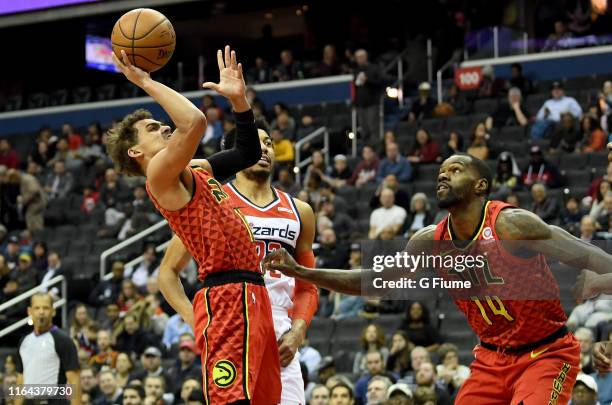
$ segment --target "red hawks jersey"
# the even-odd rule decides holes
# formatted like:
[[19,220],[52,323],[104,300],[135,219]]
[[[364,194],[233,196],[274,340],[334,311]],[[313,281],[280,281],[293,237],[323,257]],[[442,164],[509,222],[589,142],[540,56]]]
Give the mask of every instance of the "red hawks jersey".
[[[256,248],[260,259],[274,250],[283,247],[292,255],[294,255],[301,228],[301,222],[297,208],[291,196],[275,188],[271,188],[276,197],[272,202],[264,207],[257,206],[246,197],[239,192],[233,184],[229,183],[223,187],[230,197],[232,206],[239,209],[243,214],[251,228],[252,233],[255,240]],[[277,271],[265,272],[264,278],[273,309],[278,308],[289,311],[293,306],[292,298],[294,294],[295,281],[293,277],[288,277]]]
[[[500,347],[514,347],[538,341],[553,333],[566,323],[567,317],[560,303],[558,286],[543,255],[539,254],[529,258],[523,258],[512,255],[498,243],[488,243],[478,242],[473,249],[477,250],[486,249],[486,257],[488,276],[487,285],[494,279],[498,285],[493,285],[489,291],[503,291],[504,296],[536,296],[536,289],[545,289],[552,292],[550,296],[556,298],[543,300],[503,300],[495,295],[473,297],[469,300],[456,298],[455,303],[465,315],[471,327],[482,341]],[[499,201],[488,201],[483,210],[480,226],[472,241],[496,241],[500,240],[494,229],[498,215],[504,209],[513,206]],[[451,219],[450,215],[437,224],[434,240],[453,240]],[[506,280],[499,283],[500,277]],[[533,295],[529,295],[533,289]]]
[[241,213],[230,205],[229,195],[224,191],[223,186],[206,171],[200,168],[190,168],[194,181],[194,188],[192,197],[189,203],[177,211],[170,211],[162,208],[151,194],[147,182],[147,191],[152,201],[160,212],[168,221],[170,227],[179,237],[198,265],[199,279],[203,280],[206,275],[211,273],[236,269],[260,271],[259,258],[249,227]]

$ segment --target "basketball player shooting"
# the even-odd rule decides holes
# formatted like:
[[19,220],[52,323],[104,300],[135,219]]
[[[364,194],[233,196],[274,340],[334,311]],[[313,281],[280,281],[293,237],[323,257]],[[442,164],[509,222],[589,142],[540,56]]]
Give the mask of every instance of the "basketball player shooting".
[[[260,258],[277,248],[285,247],[300,264],[312,268],[315,262],[312,246],[315,232],[315,219],[311,206],[271,186],[271,176],[275,161],[275,153],[271,139],[267,131],[267,126],[262,123],[259,127],[259,137],[262,151],[260,160],[252,166],[237,173],[235,181],[224,186],[224,190],[229,196],[231,205],[243,213],[252,230]],[[305,405],[304,383],[300,367],[298,349],[305,337],[308,326],[317,309],[318,297],[317,288],[311,283],[285,276],[279,272],[267,272],[264,277],[272,307],[272,311],[281,364],[281,404],[292,405]],[[187,264],[191,256],[178,237],[174,236],[165,254],[160,267],[160,278],[179,273]],[[236,141],[236,131],[232,130],[223,137],[222,144],[223,150],[233,148]]]
[[[460,388],[455,404],[489,404],[534,405],[547,403],[566,404],[569,400],[576,377],[579,370],[580,348],[578,342],[565,326],[567,317],[558,300],[504,300],[481,302],[476,296],[473,300],[456,299],[455,303],[465,315],[481,342],[476,348],[470,376]],[[468,155],[455,155],[442,162],[437,180],[437,198],[440,207],[448,209],[449,215],[437,225],[428,226],[415,234],[406,246],[407,254],[419,255],[433,241],[477,241],[485,239],[512,241],[512,251],[508,244],[496,243],[493,251],[496,261],[511,271],[519,261],[524,268],[533,270],[533,277],[554,281],[544,256],[553,258],[574,267],[590,269],[599,274],[608,273],[612,267],[612,257],[593,245],[581,241],[559,227],[548,225],[534,214],[499,201],[487,200],[493,175],[485,162]],[[268,255],[264,260],[264,268],[307,280],[325,288],[348,294],[360,295],[363,278],[374,278],[373,270],[340,270],[308,269],[296,263],[288,253],[282,249]],[[522,286],[536,282],[527,276]],[[389,272],[390,276],[401,277],[404,272]]]
[[203,87],[212,89],[229,100],[236,116],[236,142],[233,148],[218,153],[205,160],[191,161],[206,127],[205,116],[190,101],[175,91],[151,78],[148,73],[131,64],[126,54],[122,51],[123,64],[113,55],[115,63],[128,80],[141,88],[162,106],[176,126],[176,131],[154,119],[146,110],[139,110],[127,116],[108,132],[107,149],[114,162],[127,174],[146,177],[147,192],[153,202],[197,262],[199,277],[205,286],[195,296],[193,306],[188,299],[177,276],[159,279],[160,289],[168,302],[194,329],[197,345],[202,352],[203,388],[206,404],[277,404],[280,399],[280,369],[269,299],[259,267],[259,260],[251,232],[241,213],[230,206],[227,195],[214,177],[226,178],[256,163],[261,158],[261,150],[252,110],[246,98],[242,67],[236,60],[236,53],[226,46],[224,52],[219,50],[217,55],[220,77],[219,83],[204,83]]

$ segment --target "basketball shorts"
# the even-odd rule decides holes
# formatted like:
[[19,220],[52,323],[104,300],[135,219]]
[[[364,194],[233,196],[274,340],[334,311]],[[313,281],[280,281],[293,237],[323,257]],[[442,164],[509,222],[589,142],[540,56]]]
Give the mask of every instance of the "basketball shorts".
[[[300,355],[298,350],[295,355],[290,364],[281,369],[281,380],[282,384],[281,401],[281,405],[305,405],[304,382],[299,361]],[[286,309],[273,306],[272,311],[273,318],[277,342],[281,336],[291,328],[292,321],[289,317]]]
[[194,307],[196,343],[201,352],[203,375],[203,390],[206,404],[230,404],[235,401],[248,400],[254,405],[275,405],[280,403],[281,384],[280,377],[280,363],[268,295],[261,274],[250,271],[233,270],[209,275],[205,278],[204,287],[194,297]]
[[551,343],[542,345],[534,350],[519,354],[505,354],[487,349],[479,345],[474,349],[475,359],[470,367],[471,374],[461,387],[455,402],[458,405],[486,404],[491,405],[566,405],[570,399],[575,381],[580,368],[580,344],[572,334],[569,333]]

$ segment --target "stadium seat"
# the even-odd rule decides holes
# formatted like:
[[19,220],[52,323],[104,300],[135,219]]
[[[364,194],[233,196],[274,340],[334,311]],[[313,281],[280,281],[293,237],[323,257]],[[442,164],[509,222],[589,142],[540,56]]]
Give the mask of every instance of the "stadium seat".
[[401,315],[395,314],[381,314],[379,317],[372,320],[372,323],[380,326],[384,331],[387,342],[390,343],[392,336],[398,329],[401,323]]
[[449,117],[446,122],[446,132],[457,131],[469,131],[471,126],[471,118],[467,116],[455,116],[453,117]]
[[60,89],[51,93],[49,97],[49,106],[59,106],[67,104],[68,98],[68,90],[66,89]]
[[90,87],[86,86],[76,87],[72,92],[72,102],[75,104],[86,103],[90,101],[91,101],[92,96],[92,92]]
[[444,129],[445,121],[442,119],[425,119],[420,123],[420,127],[421,127],[431,133],[439,133]]
[[584,169],[587,165],[587,154],[577,154],[573,153],[571,154],[562,154],[560,157],[560,169],[565,170],[575,170]]
[[597,152],[593,153],[590,153],[586,155],[588,158],[588,165],[593,168],[604,168],[604,171],[608,163],[608,154],[604,152]]
[[344,318],[336,322],[335,332],[335,336],[340,337],[344,336],[349,337],[361,336],[362,331],[368,324],[368,320],[361,318]]
[[[334,362],[335,368],[338,373],[352,373],[356,351],[348,347],[340,349],[337,351],[333,351],[331,352],[334,358]],[[361,348],[357,348],[358,351]],[[349,344],[352,345],[352,342]]]
[[355,187],[348,185],[345,186],[340,188],[336,190],[336,195],[337,195],[344,198],[347,202],[353,202],[357,201],[358,190]]
[[[351,335],[342,333],[339,329],[332,342],[330,352],[334,356],[343,352],[348,352],[353,355],[354,360],[354,353],[359,351],[362,349],[361,338],[361,333]],[[342,372],[352,372],[352,361],[349,368],[340,367],[336,364],[337,371]]]
[[337,103],[329,103],[325,104],[324,108],[324,112],[327,114],[331,114],[335,115],[340,114],[345,114],[350,116],[351,113],[351,109],[350,105],[344,102],[339,102]]
[[32,93],[28,98],[27,105],[28,110],[29,109],[42,108],[47,106],[48,104],[48,95],[42,92]]
[[476,113],[483,113],[489,115],[493,114],[497,108],[498,104],[497,100],[493,99],[477,99],[474,103],[474,109]]
[[405,134],[414,136],[416,132],[417,128],[417,124],[412,122],[402,121],[396,125],[395,130],[395,135]]
[[417,192],[422,192],[429,196],[434,195],[435,197],[436,193],[436,188],[437,186],[436,179],[431,180],[433,181],[421,181],[413,183],[414,190],[415,194]]
[[320,104],[312,104],[310,105],[302,105],[300,109],[300,116],[308,115],[313,116],[320,116],[324,115],[323,112],[323,106]]
[[588,171],[582,170],[568,170],[563,173],[565,177],[567,186],[571,187],[576,186],[581,186],[590,183],[591,179],[591,175]]
[[500,129],[499,134],[499,138],[503,141],[519,141],[524,139],[526,134],[526,128],[519,126],[505,126]]

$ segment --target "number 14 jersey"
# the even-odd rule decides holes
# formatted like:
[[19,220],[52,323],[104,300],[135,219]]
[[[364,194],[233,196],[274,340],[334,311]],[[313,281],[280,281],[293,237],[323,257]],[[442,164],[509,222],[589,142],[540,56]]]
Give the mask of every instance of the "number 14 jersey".
[[[257,206],[246,197],[240,193],[232,183],[228,183],[223,187],[230,197],[230,204],[242,213],[250,227],[254,238],[258,255],[262,259],[268,253],[283,246],[291,255],[294,255],[301,228],[301,222],[297,208],[291,196],[273,187],[271,187],[276,199],[264,207]],[[295,279],[284,275],[277,271],[265,272],[264,278],[273,310],[279,309],[289,312],[292,308],[295,283]]]

